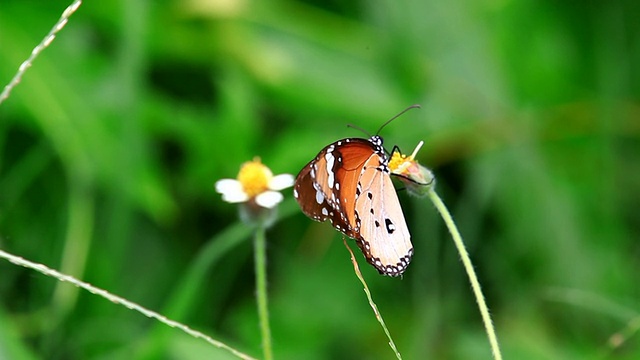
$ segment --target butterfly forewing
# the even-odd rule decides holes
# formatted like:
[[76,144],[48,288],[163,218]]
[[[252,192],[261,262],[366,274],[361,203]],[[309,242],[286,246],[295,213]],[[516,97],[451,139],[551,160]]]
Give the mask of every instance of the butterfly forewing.
[[398,198],[385,164],[380,164],[377,159],[372,158],[364,166],[359,185],[362,190],[356,201],[356,217],[360,225],[358,243],[369,263],[373,265],[382,274],[393,276],[397,276],[403,273],[410,262],[413,254],[413,248],[410,240],[410,236]]

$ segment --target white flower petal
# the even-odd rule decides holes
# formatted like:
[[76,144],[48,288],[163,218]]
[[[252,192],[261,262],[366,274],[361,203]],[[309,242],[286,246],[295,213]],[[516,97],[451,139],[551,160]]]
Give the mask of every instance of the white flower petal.
[[283,196],[281,193],[274,191],[267,191],[260,194],[255,197],[255,201],[259,206],[270,209],[275,207],[279,203],[283,200]]
[[215,188],[218,193],[222,193],[243,191],[242,186],[242,184],[238,181],[234,179],[221,179],[215,183]]
[[270,180],[269,185],[269,189],[274,190],[282,190],[289,187],[293,186],[294,182],[294,178],[293,175],[289,174],[282,174],[280,175],[275,176]]
[[242,185],[239,181],[232,179],[223,179],[216,182],[215,186],[216,192],[221,193],[224,201],[231,203],[245,202],[249,199],[248,195],[244,191]]
[[238,203],[245,202],[249,200],[249,196],[246,193],[242,192],[234,193],[236,192],[229,192],[231,193],[226,193],[222,194],[222,198],[224,202],[225,201],[229,203]]

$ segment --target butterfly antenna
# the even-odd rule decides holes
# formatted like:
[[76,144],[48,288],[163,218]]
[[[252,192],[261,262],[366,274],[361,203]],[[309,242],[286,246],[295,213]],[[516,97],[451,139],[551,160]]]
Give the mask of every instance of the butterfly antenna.
[[347,127],[355,129],[360,131],[364,133],[367,137],[371,137],[371,135],[366,131],[362,128],[358,126],[351,124],[347,124]]
[[394,120],[402,115],[411,109],[417,108],[421,108],[422,107],[418,104],[414,104],[401,111],[401,112],[394,116],[383,124],[378,130],[376,133],[376,135],[378,135],[384,127],[390,123]]

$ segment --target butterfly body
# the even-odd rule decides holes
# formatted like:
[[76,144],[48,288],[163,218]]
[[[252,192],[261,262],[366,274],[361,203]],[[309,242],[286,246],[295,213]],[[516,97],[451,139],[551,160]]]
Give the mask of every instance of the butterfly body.
[[411,260],[413,252],[410,236],[398,198],[392,183],[388,166],[388,157],[383,147],[382,138],[376,135],[369,139],[355,138],[342,139],[327,146],[301,170],[296,179],[294,187],[294,195],[306,215],[317,221],[330,221],[333,227],[349,237],[354,238],[368,261],[382,274],[392,276],[399,276],[405,271]]

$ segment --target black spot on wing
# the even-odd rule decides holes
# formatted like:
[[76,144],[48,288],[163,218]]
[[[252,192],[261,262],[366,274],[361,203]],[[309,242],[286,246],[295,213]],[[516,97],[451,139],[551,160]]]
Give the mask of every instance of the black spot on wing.
[[387,232],[390,234],[392,234],[396,229],[396,228],[392,221],[388,218],[385,219],[385,224]]

